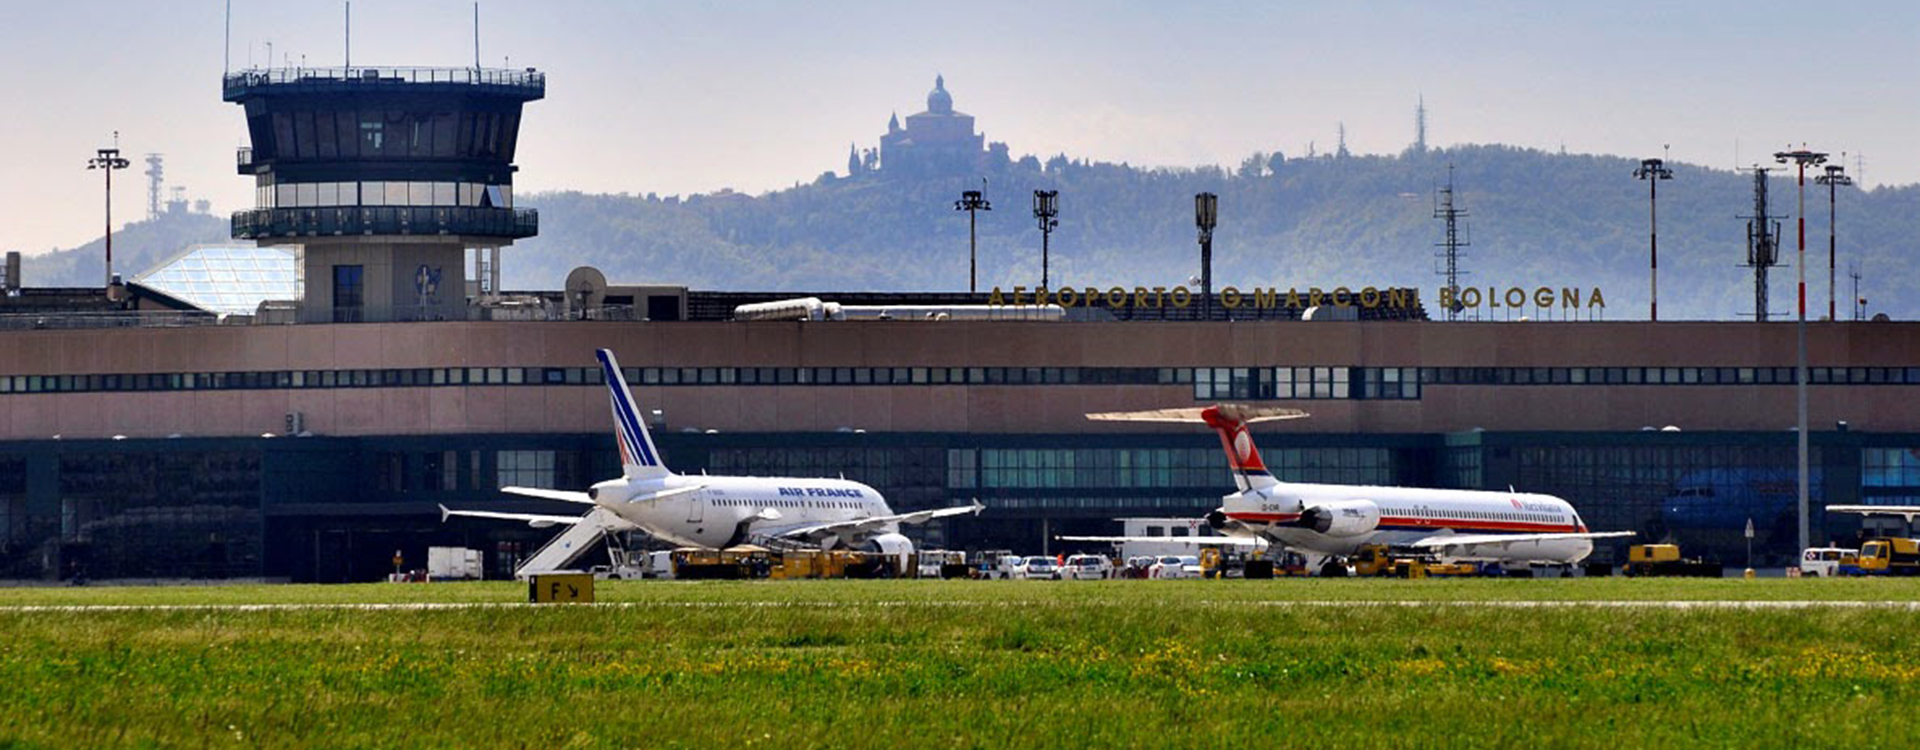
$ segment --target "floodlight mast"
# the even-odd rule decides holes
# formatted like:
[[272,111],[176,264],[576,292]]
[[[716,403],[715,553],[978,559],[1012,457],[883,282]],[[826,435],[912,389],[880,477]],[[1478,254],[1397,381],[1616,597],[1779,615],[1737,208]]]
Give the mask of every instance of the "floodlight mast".
[[1807,548],[1810,535],[1809,508],[1809,460],[1806,323],[1805,222],[1805,176],[1807,165],[1817,166],[1825,162],[1827,153],[1809,151],[1804,147],[1795,151],[1777,152],[1773,155],[1779,163],[1795,163],[1798,171],[1798,299],[1797,346],[1797,443],[1798,465],[1797,499],[1798,515],[1798,550]]
[[1041,289],[1051,289],[1049,275],[1050,253],[1049,249],[1050,233],[1058,224],[1056,218],[1058,211],[1058,191],[1034,190],[1033,195],[1033,215],[1043,236],[1042,280]]
[[1634,177],[1647,181],[1649,186],[1650,266],[1650,321],[1657,322],[1657,186],[1660,180],[1672,180],[1672,170],[1664,165],[1664,159],[1650,158],[1642,161],[1641,166],[1634,171]]
[[121,157],[118,145],[118,134],[115,130],[114,135],[115,147],[109,148],[97,149],[97,155],[88,161],[87,169],[91,170],[98,169],[103,171],[105,176],[105,283],[103,288],[111,288],[114,279],[112,255],[111,188],[111,176],[113,172],[130,166],[130,161]]
[[1815,179],[1817,183],[1827,185],[1829,189],[1829,299],[1828,321],[1837,321],[1835,276],[1836,270],[1836,231],[1837,187],[1852,185],[1854,181],[1845,174],[1844,165],[1825,165],[1825,174]]
[[983,190],[963,191],[962,199],[955,202],[955,209],[967,211],[969,216],[970,267],[969,280],[969,293],[977,293],[977,211],[991,210],[990,202],[983,198]]

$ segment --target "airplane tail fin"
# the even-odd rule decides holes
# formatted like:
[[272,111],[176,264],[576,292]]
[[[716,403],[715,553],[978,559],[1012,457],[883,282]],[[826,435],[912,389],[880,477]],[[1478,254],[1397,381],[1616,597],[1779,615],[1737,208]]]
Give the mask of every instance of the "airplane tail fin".
[[1247,428],[1251,424],[1260,422],[1304,418],[1308,416],[1306,412],[1295,409],[1250,406],[1239,404],[1220,404],[1210,407],[1179,408],[1134,412],[1116,412],[1087,414],[1091,421],[1126,421],[1203,423],[1214,429],[1220,437],[1237,487],[1241,492],[1279,484],[1265,466]]
[[625,479],[640,479],[666,476],[671,473],[659,458],[659,454],[636,407],[617,361],[610,350],[600,349],[595,352],[602,368],[605,382],[609,392],[616,439],[621,458]]

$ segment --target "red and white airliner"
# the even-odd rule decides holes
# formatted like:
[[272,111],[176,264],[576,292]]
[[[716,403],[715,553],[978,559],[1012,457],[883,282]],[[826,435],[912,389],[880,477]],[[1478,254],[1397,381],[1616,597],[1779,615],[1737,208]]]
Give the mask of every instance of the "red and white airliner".
[[[1285,483],[1276,480],[1265,466],[1247,428],[1250,424],[1307,417],[1301,410],[1228,404],[1205,407],[1087,414],[1094,421],[1205,423],[1219,434],[1238,491],[1223,497],[1222,506],[1206,518],[1224,536],[1184,538],[1194,543],[1257,547],[1272,543],[1296,551],[1339,559],[1372,544],[1429,553],[1444,559],[1556,564],[1578,563],[1592,553],[1592,539],[1631,536],[1634,532],[1592,532],[1566,500],[1544,494],[1374,486]],[[1159,537],[1060,537],[1068,541],[1169,541]],[[1321,568],[1324,574],[1344,574],[1345,566],[1331,559]]]

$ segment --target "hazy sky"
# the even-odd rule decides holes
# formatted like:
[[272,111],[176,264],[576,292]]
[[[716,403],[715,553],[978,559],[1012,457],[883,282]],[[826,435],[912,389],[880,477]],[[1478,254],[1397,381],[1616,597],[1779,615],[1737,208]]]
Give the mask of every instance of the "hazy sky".
[[[1920,182],[1920,4],[1909,2],[1341,2],[1051,2],[750,1],[729,3],[487,0],[481,6],[481,52],[485,66],[536,67],[550,74],[546,100],[529,105],[520,137],[518,189],[681,194],[724,188],[760,193],[844,168],[849,142],[874,146],[890,114],[920,112],[935,72],[944,73],[958,109],[976,116],[989,140],[1009,142],[1013,154],[1058,154],[1151,165],[1234,164],[1253,150],[1303,153],[1309,141],[1330,149],[1342,120],[1357,152],[1397,152],[1412,139],[1415,97],[1427,98],[1431,144],[1502,143],[1583,152],[1654,156],[1667,143],[1674,159],[1728,167],[1791,143],[1864,154],[1866,185]],[[233,170],[233,149],[246,143],[240,108],[220,101],[223,0],[69,0],[53,3],[7,0],[0,37],[0,87],[9,97],[0,125],[8,165],[0,185],[0,248],[35,252],[87,242],[100,231],[100,176],[83,165],[117,130],[134,167],[115,175],[116,222],[145,215],[142,153],[165,152],[168,181],[228,212],[251,201],[250,183]],[[355,64],[458,66],[473,64],[472,4],[466,0],[359,0],[352,5]],[[232,0],[231,66],[267,65],[267,41],[281,62],[329,67],[342,63],[342,1]]]

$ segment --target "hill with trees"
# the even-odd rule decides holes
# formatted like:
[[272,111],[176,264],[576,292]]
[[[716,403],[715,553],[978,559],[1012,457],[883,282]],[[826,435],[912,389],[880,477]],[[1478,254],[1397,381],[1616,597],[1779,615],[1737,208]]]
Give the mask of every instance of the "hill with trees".
[[[1257,152],[1235,167],[1153,168],[1052,157],[990,158],[982,171],[992,210],[977,214],[981,288],[1035,286],[1040,279],[1040,236],[1029,208],[1033,189],[1059,190],[1059,225],[1053,236],[1051,276],[1055,286],[1175,286],[1199,274],[1192,195],[1206,190],[1220,195],[1214,250],[1216,288],[1416,286],[1431,309],[1439,290],[1435,190],[1453,176],[1471,244],[1461,252],[1462,284],[1504,296],[1508,288],[1600,289],[1605,310],[1583,308],[1579,317],[1644,318],[1647,313],[1647,184],[1632,177],[1638,160],[1487,145],[1376,155],[1293,157]],[[661,282],[724,290],[953,291],[967,286],[968,220],[953,207],[962,190],[982,188],[982,175],[902,178],[864,169],[851,177],[826,172],[810,183],[754,196],[730,191],[679,197],[558,192],[521,194],[519,203],[541,210],[541,235],[507,250],[503,269],[508,289],[556,289],[574,266],[595,265],[616,282]],[[1659,184],[1662,319],[1750,319],[1753,275],[1746,260],[1746,215],[1753,213],[1752,174],[1673,163],[1674,179]],[[1902,319],[1920,318],[1920,279],[1905,255],[1920,233],[1920,185],[1840,190],[1839,313],[1851,317],[1849,267],[1859,265],[1870,310]],[[114,239],[118,265],[127,277],[194,243],[226,241],[225,220],[184,212],[130,225]],[[1791,316],[1794,293],[1794,186],[1785,169],[1772,172],[1770,211],[1782,221],[1782,265],[1772,271],[1771,311]],[[99,240],[78,249],[27,258],[26,281],[41,286],[98,284]],[[1808,186],[1809,303],[1817,318],[1826,308],[1826,188]]]
[[[1040,278],[1040,236],[1029,208],[1033,189],[1060,191],[1060,223],[1052,238],[1052,279],[1056,286],[1172,286],[1200,273],[1191,196],[1206,190],[1220,195],[1214,250],[1216,287],[1416,286],[1431,306],[1439,290],[1435,189],[1453,177],[1471,243],[1460,255],[1463,287],[1601,289],[1606,309],[1581,312],[1614,320],[1647,316],[1648,185],[1632,176],[1638,160],[1494,146],[1469,146],[1398,154],[1291,158],[1253,153],[1236,168],[1148,168],[1056,158],[1004,160],[985,169],[985,192],[994,209],[978,215],[981,287],[1035,286]],[[981,188],[980,177],[893,180],[881,172],[848,177],[824,174],[810,184],[754,196],[731,192],[675,197],[551,193],[524,195],[521,202],[542,210],[541,235],[510,250],[503,265],[510,288],[553,288],[574,265],[596,265],[615,281],[680,283],[704,289],[801,290],[957,290],[967,285],[968,221],[953,205],[962,190]],[[1753,213],[1753,174],[1673,163],[1674,178],[1659,185],[1662,318],[1750,319],[1753,275],[1746,262],[1746,215]],[[1860,266],[1871,311],[1912,319],[1920,279],[1904,260],[1920,230],[1920,186],[1840,191],[1839,313],[1851,317],[1849,265]],[[1771,312],[1791,315],[1794,295],[1794,184],[1781,169],[1770,176],[1770,212],[1782,220],[1782,265],[1772,270]],[[1826,307],[1827,190],[1808,181],[1809,305],[1818,317]]]

